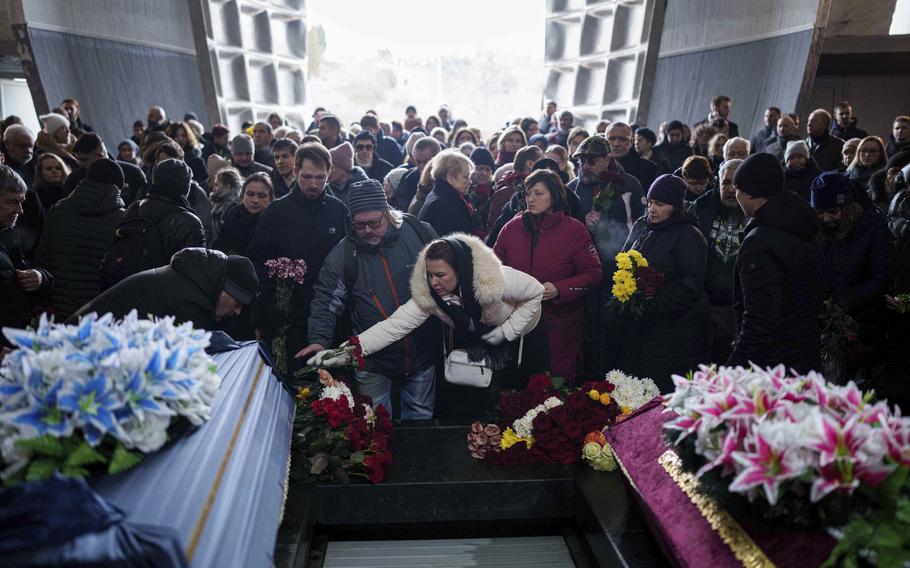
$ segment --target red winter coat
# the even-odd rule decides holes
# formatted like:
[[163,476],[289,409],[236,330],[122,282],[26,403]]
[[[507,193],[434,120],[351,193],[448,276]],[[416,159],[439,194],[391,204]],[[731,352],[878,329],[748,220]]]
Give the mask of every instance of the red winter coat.
[[590,290],[598,286],[602,279],[601,264],[588,231],[582,223],[563,212],[550,213],[538,219],[527,212],[509,221],[502,230],[493,249],[504,264],[535,277],[540,283],[553,283],[560,293],[556,298],[543,302],[543,314],[547,323],[551,368],[551,373],[571,379],[575,378],[577,361],[581,358],[583,307],[582,298]]

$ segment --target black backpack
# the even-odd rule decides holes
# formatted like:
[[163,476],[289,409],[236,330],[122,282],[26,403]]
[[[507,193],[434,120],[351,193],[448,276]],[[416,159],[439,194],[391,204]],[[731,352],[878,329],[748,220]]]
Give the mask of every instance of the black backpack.
[[[347,290],[351,290],[357,278],[357,250],[353,242],[349,239],[345,239],[344,242],[345,255],[344,260],[344,280]],[[432,241],[434,237],[426,225],[416,217],[407,213],[402,213],[403,221],[414,229],[422,243],[425,245]]]
[[115,228],[115,241],[102,260],[99,285],[99,290],[102,292],[128,277],[139,272],[165,265],[169,262],[169,258],[164,258],[163,239],[157,226],[159,222],[174,212],[166,211],[154,216],[143,215],[142,210],[137,209],[138,215],[126,218]]

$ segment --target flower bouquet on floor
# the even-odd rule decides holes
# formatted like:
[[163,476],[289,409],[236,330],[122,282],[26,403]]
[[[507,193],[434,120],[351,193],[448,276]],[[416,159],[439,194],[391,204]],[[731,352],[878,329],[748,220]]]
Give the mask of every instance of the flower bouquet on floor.
[[867,507],[866,497],[897,469],[910,465],[910,420],[881,402],[873,402],[871,393],[862,393],[852,381],[843,387],[826,382],[820,374],[788,375],[785,368],[702,367],[689,377],[673,376],[676,390],[668,399],[668,411],[678,415],[663,426],[666,440],[678,452],[684,468],[698,475],[703,489],[732,512],[805,528],[843,526],[850,515]]
[[[659,389],[651,379],[640,379],[636,377],[627,375],[616,369],[607,374],[606,381],[615,387],[609,395],[619,406],[620,414],[615,418],[615,423],[621,422],[629,416],[636,410],[654,398],[660,395]],[[612,447],[608,444],[605,434],[612,424],[608,424],[600,429],[588,433],[585,437],[582,449],[582,457],[587,464],[597,471],[612,471],[617,467]],[[602,393],[593,390],[588,394],[592,399],[602,397]]]
[[392,437],[392,422],[384,406],[380,405],[373,412],[370,398],[354,395],[345,383],[334,378],[326,370],[318,370],[319,380],[315,385],[298,388],[293,431],[291,477],[296,480],[333,480],[347,484],[352,476],[362,477],[378,484],[384,476],[385,467],[393,462],[389,444]]
[[145,454],[153,452],[185,430],[209,420],[213,400],[221,382],[214,360],[205,352],[211,334],[193,329],[190,323],[175,326],[173,317],[149,320],[138,319],[135,309],[122,320],[116,320],[109,314],[99,318],[94,314],[83,317],[78,325],[58,324],[42,316],[36,330],[3,329],[4,334],[17,349],[4,358],[0,371],[0,467],[5,484],[45,479],[56,473],[72,477],[85,477],[95,472],[118,473],[139,464]]
[[653,300],[659,289],[664,283],[665,278],[664,274],[649,266],[648,261],[639,251],[632,249],[626,252],[621,252],[616,255],[617,269],[613,275],[612,297],[618,305],[620,313],[630,312],[636,317],[640,317],[643,313],[648,302]]
[[[624,413],[631,413],[636,406],[622,406],[612,395],[617,386],[609,380],[585,382],[576,389],[566,389],[564,379],[543,374],[531,377],[527,390],[501,393],[499,405],[500,422],[485,425],[475,421],[468,435],[468,449],[472,456],[490,463],[505,465],[540,463],[574,463],[581,458],[586,434],[613,423]],[[629,400],[627,404],[637,405],[638,401]],[[623,374],[612,372],[615,378]]]
[[281,323],[277,325],[271,345],[272,356],[276,367],[283,376],[287,371],[287,321],[290,311],[293,294],[296,287],[303,284],[307,269],[306,262],[302,259],[290,259],[285,256],[265,261],[268,277],[275,281],[274,307],[281,316]]

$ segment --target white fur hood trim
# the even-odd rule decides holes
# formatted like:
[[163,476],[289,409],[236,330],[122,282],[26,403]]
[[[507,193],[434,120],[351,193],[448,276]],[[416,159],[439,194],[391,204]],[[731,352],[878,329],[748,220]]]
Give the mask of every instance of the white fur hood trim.
[[[476,300],[481,307],[502,300],[506,285],[501,260],[480,239],[474,236],[462,233],[455,233],[448,236],[457,239],[467,244],[471,250],[473,263],[473,289]],[[436,304],[431,295],[426,273],[426,263],[425,256],[428,244],[419,254],[412,273],[410,283],[411,297],[424,312],[438,312]]]

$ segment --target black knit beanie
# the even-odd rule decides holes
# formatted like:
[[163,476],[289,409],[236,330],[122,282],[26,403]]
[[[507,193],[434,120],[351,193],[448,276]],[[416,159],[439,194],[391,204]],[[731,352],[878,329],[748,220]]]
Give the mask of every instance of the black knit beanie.
[[122,190],[124,185],[124,174],[121,167],[114,161],[106,159],[99,159],[92,163],[86,175],[86,179],[93,182],[114,185]]
[[191,185],[192,177],[192,171],[183,161],[171,158],[160,162],[155,166],[153,173],[154,180],[149,192],[171,197],[184,198],[188,196]]
[[766,153],[758,153],[750,156],[741,163],[734,175],[733,184],[739,190],[753,197],[770,197],[779,194],[783,191],[784,175],[783,169],[776,156]]

